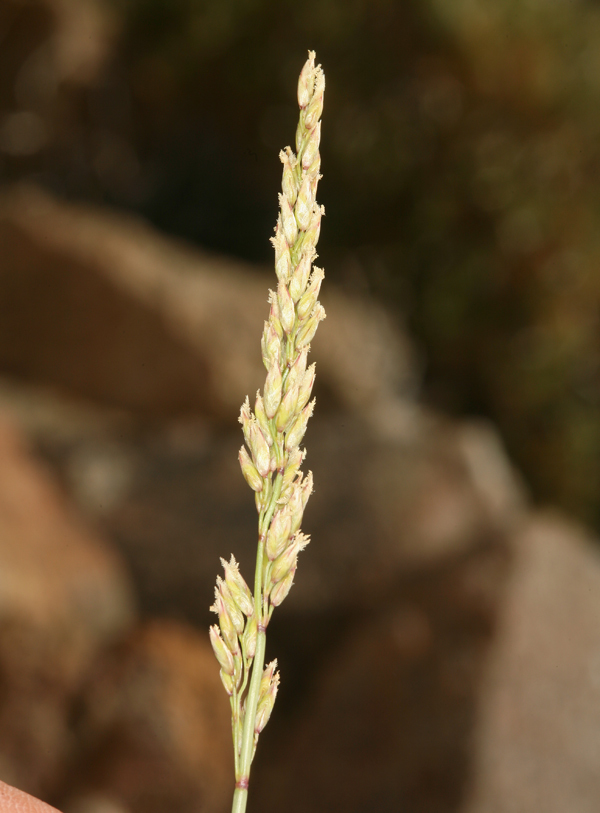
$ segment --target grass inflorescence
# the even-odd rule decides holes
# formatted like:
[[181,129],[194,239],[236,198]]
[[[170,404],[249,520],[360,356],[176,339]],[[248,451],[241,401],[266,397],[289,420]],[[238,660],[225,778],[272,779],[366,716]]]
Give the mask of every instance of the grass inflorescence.
[[314,484],[311,471],[305,476],[300,469],[306,452],[300,448],[314,405],[311,395],[315,377],[315,364],[308,364],[309,346],[325,313],[318,299],[324,271],[313,265],[324,209],[315,202],[320,173],[320,136],[325,82],[322,68],[315,64],[315,54],[311,51],[298,80],[299,121],[296,133],[295,154],[289,146],[280,153],[283,169],[280,209],[273,240],[277,289],[269,292],[270,313],[264,327],[261,343],[262,357],[267,373],[262,393],[257,393],[253,412],[247,397],[239,413],[245,442],[238,454],[242,472],[255,497],[258,514],[258,541],[253,594],[242,576],[233,555],[229,563],[222,559],[224,578],[218,577],[213,608],[220,621],[210,628],[210,636],[225,689],[230,698],[236,778],[232,813],[243,813],[246,808],[250,770],[259,736],[272,712],[279,684],[276,660],[264,666],[267,627],[275,608],[283,602],[292,587],[299,554],[310,540],[300,529],[303,514]]

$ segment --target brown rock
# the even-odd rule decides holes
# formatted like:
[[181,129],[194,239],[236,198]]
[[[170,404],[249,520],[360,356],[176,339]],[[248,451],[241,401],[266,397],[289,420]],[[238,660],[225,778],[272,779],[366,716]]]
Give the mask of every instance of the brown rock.
[[562,813],[591,813],[600,809],[600,560],[597,541],[572,523],[553,515],[536,516],[523,526],[513,542],[515,559],[501,608],[494,645],[483,683],[475,730],[473,778],[464,813]]
[[[252,266],[185,248],[157,234],[138,220],[83,207],[60,203],[36,190],[21,187],[5,193],[0,201],[0,251],[4,259],[0,273],[0,367],[7,373],[146,414],[202,414],[234,421],[246,393],[252,396],[265,380],[260,356],[260,334],[268,311],[266,290],[274,285],[274,275],[259,275]],[[330,314],[322,329],[324,337],[313,346],[321,385],[345,405],[365,411],[408,388],[413,377],[408,348],[380,308],[328,291],[326,302]]]
[[398,586],[396,597],[382,599],[380,610],[363,614],[357,625],[330,631],[325,667],[305,696],[303,706],[287,719],[279,719],[268,734],[254,780],[257,809],[270,813],[279,810],[284,799],[286,812],[343,810],[349,813],[397,813],[457,813],[470,767],[472,730],[476,718],[478,692],[486,656],[493,642],[495,611],[502,596],[507,566],[506,550],[499,544],[490,544],[437,568],[433,566]]
[[[525,494],[492,428],[482,423],[455,424],[415,410],[411,418],[412,430],[397,437],[392,416],[376,424],[348,413],[314,417],[308,432],[306,468],[314,470],[316,488],[308,506],[304,525],[315,541],[302,556],[297,583],[280,613],[324,613],[344,607],[373,606],[381,592],[393,591],[397,578],[448,559],[506,531],[524,510]],[[256,515],[251,493],[240,473],[236,455],[242,438],[239,429],[217,435],[201,422],[170,422],[160,427],[144,427],[119,414],[51,396],[46,391],[0,386],[0,403],[13,410],[58,471],[62,481],[82,510],[109,532],[130,563],[145,611],[152,613],[186,614],[187,619],[206,624],[219,557],[235,553],[251,579],[256,531]]]
[[[296,585],[270,627],[269,652],[280,659],[283,677],[282,695],[265,741],[279,745],[293,727],[285,712],[310,713],[310,698],[322,681],[323,658],[348,635],[361,643],[356,657],[349,642],[345,671],[359,670],[348,691],[364,707],[369,678],[358,662],[372,664],[377,648],[389,654],[373,692],[373,717],[354,721],[369,743],[392,707],[410,716],[406,737],[399,746],[402,759],[408,760],[399,797],[386,784],[386,770],[393,776],[398,755],[391,732],[381,736],[391,755],[387,762],[376,749],[372,763],[357,750],[354,777],[364,785],[365,800],[380,787],[380,800],[420,798],[427,780],[413,777],[440,776],[438,797],[459,799],[471,756],[466,744],[475,716],[477,687],[498,606],[505,564],[500,542],[524,513],[524,495],[491,427],[476,423],[455,424],[421,413],[411,417],[412,433],[395,433],[396,414],[381,415],[378,425],[343,413],[315,419],[306,444],[318,486],[307,511],[306,525],[314,540],[302,557]],[[4,402],[11,401],[82,506],[111,532],[131,564],[146,613],[183,614],[205,626],[220,555],[236,554],[251,574],[256,518],[251,495],[239,471],[236,457],[240,433],[214,435],[202,424],[177,422],[144,431],[112,412],[82,407],[72,402],[3,387]],[[68,813],[131,809],[129,800],[115,793],[111,779],[84,787]],[[337,708],[327,693],[317,712],[333,726]],[[325,764],[339,744],[326,734],[319,757]],[[387,674],[402,676],[402,701],[395,707],[396,686],[385,683]],[[409,758],[422,721],[431,731]],[[108,501],[105,483],[122,484]],[[274,754],[275,771],[287,772]],[[355,631],[356,619],[369,619],[361,629]],[[363,652],[373,630],[377,641]],[[340,765],[348,755],[342,747]],[[438,754],[431,763],[429,748]]]
[[75,517],[45,471],[29,456],[15,427],[3,417],[0,422],[0,683],[0,765],[3,779],[37,795],[51,792],[59,778],[61,762],[70,743],[68,711],[84,674],[99,650],[127,630],[133,619],[131,591],[119,557]]
[[218,674],[218,668],[206,634],[201,636],[192,629],[173,622],[153,622],[140,629],[126,643],[96,664],[83,696],[81,716],[76,726],[79,737],[78,750],[67,785],[68,793],[60,807],[66,812],[102,810],[129,811],[133,813],[161,813],[167,810],[176,813],[208,813],[224,810],[230,800],[234,783],[229,704]]
[[[284,648],[303,663],[305,655],[299,639],[312,652],[316,636],[307,633],[304,617],[374,608],[384,595],[392,595],[406,575],[440,565],[508,531],[524,510],[524,493],[491,427],[476,423],[455,424],[419,413],[412,419],[413,433],[395,437],[389,422],[374,425],[347,413],[314,418],[309,429],[307,467],[314,470],[316,488],[308,506],[304,524],[314,541],[302,555],[295,587],[277,615],[286,626],[296,616],[298,630],[278,642],[277,653],[282,658]],[[180,616],[206,627],[219,558],[234,553],[250,581],[255,550],[256,514],[251,494],[238,468],[237,453],[241,439],[239,430],[215,435],[201,422],[171,422],[161,427],[141,427],[125,416],[54,397],[38,389],[9,388],[0,386],[0,402],[17,413],[82,510],[110,534],[129,562],[145,613]],[[327,626],[319,623],[320,635]]]
[[532,515],[503,540],[471,550],[440,567],[431,567],[398,587],[397,597],[384,599],[380,610],[363,617],[357,628],[340,628],[330,636],[326,667],[305,698],[304,706],[277,726],[278,742],[268,745],[254,784],[261,811],[279,810],[283,798],[290,813],[308,809],[317,813],[328,810],[434,813],[529,813],[536,811],[587,813],[600,809],[599,739],[600,735],[600,559],[596,545],[580,529],[552,515]]

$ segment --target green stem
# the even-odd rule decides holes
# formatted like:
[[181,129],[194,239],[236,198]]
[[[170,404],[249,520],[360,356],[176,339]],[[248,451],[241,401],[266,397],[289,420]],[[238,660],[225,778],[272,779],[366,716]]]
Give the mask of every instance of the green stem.
[[252,675],[247,698],[240,759],[240,778],[237,782],[233,798],[232,813],[243,813],[246,809],[250,768],[253,754],[254,738],[254,726],[256,715],[261,678],[263,673],[266,643],[266,635],[264,631],[259,631],[257,638],[257,643],[255,656],[252,669]]
[[235,772],[237,778],[239,771],[239,759],[237,745],[237,738],[239,722],[239,696],[234,688],[232,698],[231,696],[230,701],[232,712],[232,734],[234,754]]
[[232,813],[245,813],[248,793],[247,789],[243,789],[236,787],[234,794],[233,800]]
[[277,472],[268,505],[261,513],[259,519],[259,538],[256,562],[254,590],[254,604],[257,615],[258,627],[256,650],[252,664],[252,672],[247,696],[239,764],[239,772],[233,798],[232,813],[244,813],[247,802],[249,777],[254,747],[254,728],[260,687],[264,666],[266,643],[266,627],[268,620],[263,614],[263,591],[262,572],[266,534],[274,513],[281,491],[283,479],[282,472]]

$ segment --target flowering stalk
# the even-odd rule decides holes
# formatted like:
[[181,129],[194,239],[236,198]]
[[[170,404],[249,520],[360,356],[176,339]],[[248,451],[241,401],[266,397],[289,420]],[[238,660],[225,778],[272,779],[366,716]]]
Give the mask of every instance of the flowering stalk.
[[296,154],[288,147],[280,153],[283,169],[280,211],[273,239],[278,290],[269,292],[270,314],[264,326],[261,347],[267,374],[263,392],[257,394],[253,413],[247,397],[240,414],[245,443],[238,454],[242,472],[255,497],[258,514],[258,542],[253,596],[244,580],[233,557],[229,563],[221,559],[225,572],[224,580],[218,576],[213,609],[218,615],[219,624],[210,628],[211,643],[220,666],[223,685],[230,698],[236,779],[232,813],[245,812],[251,764],[259,735],[270,718],[279,683],[276,660],[264,667],[266,630],[275,607],[282,603],[292,586],[298,554],[310,541],[300,530],[303,513],[312,490],[312,472],[305,476],[299,469],[306,453],[299,448],[315,404],[310,399],[315,377],[315,364],[307,365],[311,341],[325,313],[317,298],[324,275],[322,269],[313,266],[324,208],[315,202],[320,166],[319,143],[325,81],[321,66],[315,66],[315,52],[310,52],[298,81],[299,124],[296,133]]

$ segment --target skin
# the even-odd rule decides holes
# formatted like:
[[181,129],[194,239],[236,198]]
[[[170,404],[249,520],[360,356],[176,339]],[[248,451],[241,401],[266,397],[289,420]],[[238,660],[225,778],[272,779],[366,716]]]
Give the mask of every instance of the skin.
[[59,813],[55,808],[28,794],[0,781],[0,813]]

